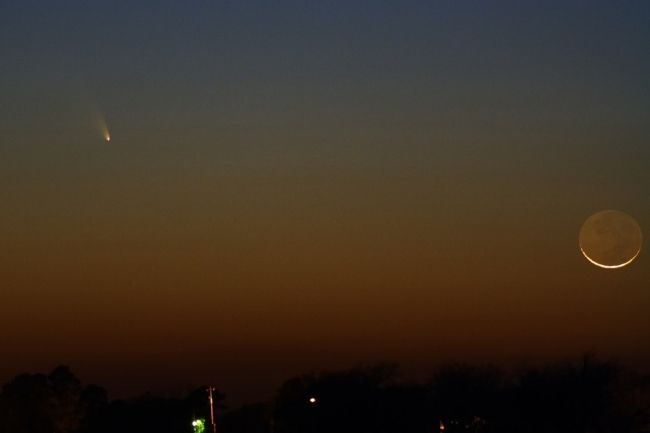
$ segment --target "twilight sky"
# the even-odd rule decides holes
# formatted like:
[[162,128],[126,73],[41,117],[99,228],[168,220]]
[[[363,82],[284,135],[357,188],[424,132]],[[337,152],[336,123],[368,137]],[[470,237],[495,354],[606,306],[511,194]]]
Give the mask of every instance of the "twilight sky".
[[[623,270],[607,271],[591,266],[580,254],[576,242],[582,221],[600,209],[618,209],[633,215],[650,238],[650,1],[256,1],[0,1],[0,2],[0,380],[26,370],[44,371],[68,362],[84,380],[105,384],[116,396],[186,384],[213,383],[235,398],[265,397],[287,375],[380,360],[398,361],[411,371],[427,372],[430,366],[451,359],[503,362],[555,359],[593,351],[637,364],[650,363],[650,268],[647,253]],[[102,121],[108,125],[113,141],[103,142]]]

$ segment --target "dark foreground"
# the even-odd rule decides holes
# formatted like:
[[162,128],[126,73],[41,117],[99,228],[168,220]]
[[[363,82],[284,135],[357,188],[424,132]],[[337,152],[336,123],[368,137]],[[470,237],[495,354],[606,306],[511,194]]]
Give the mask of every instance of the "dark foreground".
[[[650,381],[648,376],[635,374],[611,363],[585,358],[582,362],[571,365],[554,365],[506,374],[494,367],[453,364],[439,369],[425,383],[407,383],[400,380],[392,366],[385,365],[364,367],[346,371],[311,374],[287,380],[278,390],[272,401],[231,409],[224,407],[224,395],[215,394],[216,426],[219,433],[385,433],[466,432],[503,433],[650,433]],[[192,426],[193,420],[205,420],[205,433],[211,433],[209,408],[206,389],[201,387],[182,398],[161,398],[149,396],[127,401],[109,401],[105,389],[94,385],[83,386],[67,367],[59,367],[49,374],[21,374],[3,386],[0,402],[0,432],[23,433],[183,433],[200,432],[201,426]]]

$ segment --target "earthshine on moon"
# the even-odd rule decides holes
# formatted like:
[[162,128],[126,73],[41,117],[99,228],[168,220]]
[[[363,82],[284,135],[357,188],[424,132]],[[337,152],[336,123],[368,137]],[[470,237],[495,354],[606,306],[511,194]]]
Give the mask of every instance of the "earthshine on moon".
[[633,262],[638,256],[641,250],[642,242],[642,234],[640,226],[632,217],[622,212],[614,210],[603,210],[589,217],[582,226],[579,236],[579,246],[582,253],[588,261],[597,266],[607,269],[614,269],[621,268]]

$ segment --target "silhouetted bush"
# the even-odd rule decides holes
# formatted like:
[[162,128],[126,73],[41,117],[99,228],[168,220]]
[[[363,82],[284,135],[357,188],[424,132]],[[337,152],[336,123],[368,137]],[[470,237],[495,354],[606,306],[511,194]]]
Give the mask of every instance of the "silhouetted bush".
[[[218,416],[218,433],[413,433],[440,432],[443,426],[446,433],[648,433],[650,424],[650,378],[628,372],[613,363],[586,357],[581,363],[548,366],[524,370],[516,374],[506,374],[494,367],[454,363],[438,368],[427,383],[408,383],[399,379],[394,366],[382,364],[343,371],[304,375],[287,380],[279,389],[273,401],[244,406]],[[192,433],[191,422],[194,418],[209,419],[206,387],[199,387],[183,398],[161,398],[148,395],[135,399],[109,402],[105,389],[94,385],[83,386],[67,367],[58,367],[48,375],[23,373],[5,384],[0,395],[0,432],[15,433]],[[217,393],[214,400],[220,410],[224,396]]]

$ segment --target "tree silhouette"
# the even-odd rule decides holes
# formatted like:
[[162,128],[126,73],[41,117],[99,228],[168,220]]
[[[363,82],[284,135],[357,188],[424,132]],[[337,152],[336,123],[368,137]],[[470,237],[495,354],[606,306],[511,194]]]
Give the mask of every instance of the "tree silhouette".
[[641,431],[646,412],[636,394],[645,390],[639,389],[641,383],[624,375],[620,367],[613,363],[603,362],[589,356],[584,358],[581,365],[560,365],[527,371],[521,375],[513,393],[513,418],[518,428],[524,428],[532,433],[628,433]]
[[378,432],[399,431],[403,433],[422,431],[425,411],[426,392],[423,387],[411,386],[400,386],[396,384],[396,370],[393,365],[381,364],[345,371],[306,375],[288,380],[281,387],[275,400],[274,420],[277,433]]
[[445,431],[488,431],[490,425],[494,425],[500,416],[505,384],[502,373],[496,368],[492,366],[475,366],[459,363],[453,363],[444,366],[435,373],[430,383],[432,398],[433,410],[446,427]]
[[[0,398],[0,430],[15,433],[77,433],[88,427],[91,406],[95,412],[101,405],[106,403],[105,392],[101,388],[94,386],[84,389],[79,381],[67,366],[58,366],[49,375],[24,373],[16,377],[4,386]],[[98,398],[99,395],[103,395],[103,400]]]
[[[650,378],[625,371],[615,363],[601,361],[593,357],[585,357],[581,363],[551,365],[523,370],[516,374],[505,375],[498,368],[457,363],[445,365],[437,370],[430,381],[424,384],[406,382],[400,379],[394,366],[383,364],[333,372],[312,373],[292,378],[283,383],[272,402],[248,405],[219,416],[217,421],[218,433],[438,433],[442,424],[446,433],[648,433],[650,425]],[[3,386],[0,396],[0,433],[192,433],[191,421],[196,418],[210,419],[206,387],[199,387],[182,398],[162,398],[149,395],[134,399],[109,402],[105,389],[94,385],[84,386],[67,367],[61,365],[48,374],[20,374]],[[222,411],[224,394],[214,393],[215,405]]]

